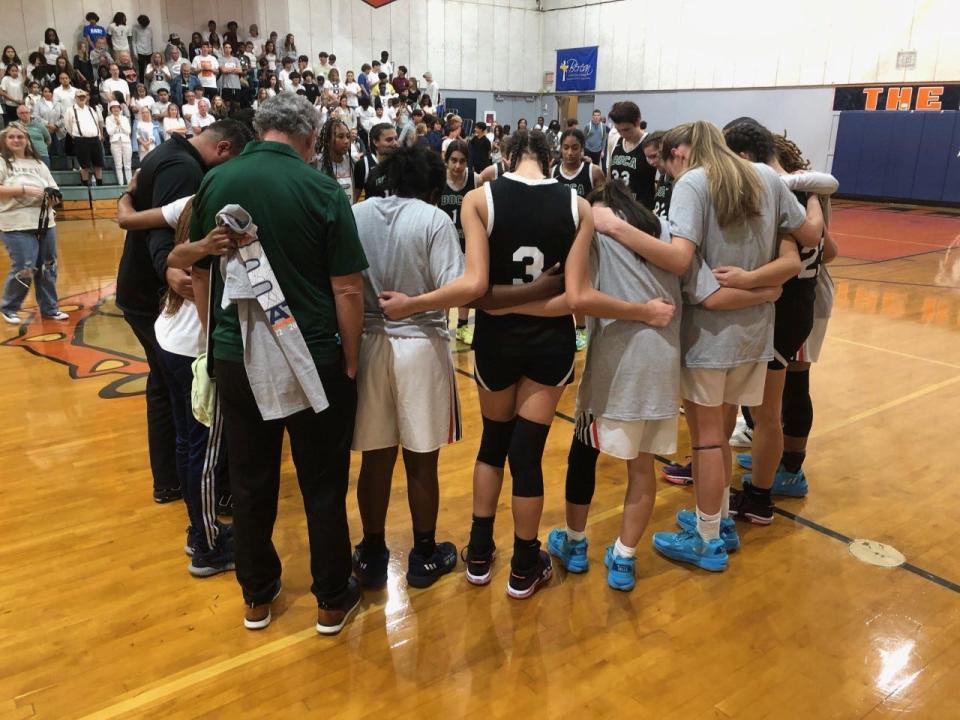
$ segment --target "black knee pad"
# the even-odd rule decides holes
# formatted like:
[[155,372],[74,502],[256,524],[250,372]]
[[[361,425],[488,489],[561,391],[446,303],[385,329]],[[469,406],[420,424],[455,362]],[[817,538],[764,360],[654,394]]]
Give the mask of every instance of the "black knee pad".
[[513,483],[513,495],[519,497],[542,497],[543,490],[542,458],[550,426],[536,423],[518,416],[510,445],[508,455]]
[[595,489],[596,467],[600,451],[587,445],[574,436],[568,455],[568,468],[566,478],[566,501],[572,504],[587,505],[591,503]]
[[516,417],[504,422],[493,420],[482,416],[483,428],[480,446],[477,457],[478,461],[494,467],[503,468],[508,454],[517,418]]
[[793,372],[787,371],[783,393],[782,412],[783,428],[784,434],[791,437],[804,438],[809,436],[813,420],[813,409],[812,402],[809,392],[809,370]]

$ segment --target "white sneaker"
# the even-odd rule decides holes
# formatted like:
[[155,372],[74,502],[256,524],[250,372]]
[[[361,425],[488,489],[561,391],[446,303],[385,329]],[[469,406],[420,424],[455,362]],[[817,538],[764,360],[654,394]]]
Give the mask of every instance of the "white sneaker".
[[746,425],[746,422],[742,416],[738,415],[735,428],[730,438],[730,445],[739,448],[752,448],[752,435],[753,431]]
[[22,323],[21,319],[17,313],[3,312],[2,315],[4,320],[8,323],[14,325],[18,325]]
[[69,314],[59,311],[54,314],[50,315],[44,315],[44,318],[47,319],[60,321],[69,320]]

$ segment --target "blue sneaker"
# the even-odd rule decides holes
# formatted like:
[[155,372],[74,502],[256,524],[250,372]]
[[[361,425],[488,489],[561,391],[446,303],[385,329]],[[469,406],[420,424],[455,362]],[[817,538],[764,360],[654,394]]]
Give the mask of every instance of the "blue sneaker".
[[614,545],[607,546],[604,563],[608,570],[607,581],[609,586],[616,590],[625,591],[629,591],[633,589],[635,585],[635,558],[626,558],[615,555],[614,550]]
[[587,555],[588,543],[586,538],[580,541],[570,541],[565,530],[557,528],[552,530],[548,537],[548,549],[551,555],[555,556],[566,570],[573,573],[582,573],[587,571],[589,563]]
[[752,453],[736,453],[736,462],[741,468],[749,470],[752,469]]
[[727,569],[728,561],[728,555],[721,539],[706,541],[696,532],[685,531],[680,533],[664,532],[655,533],[653,537],[653,546],[661,554],[671,559],[692,564],[711,572],[721,572]]
[[[728,554],[737,551],[740,546],[740,540],[737,532],[735,520],[732,518],[721,518],[720,537]],[[696,532],[696,512],[691,510],[679,510],[676,516],[677,525],[686,532]]]
[[[777,469],[771,489],[771,494],[780,496],[798,498],[805,497],[808,493],[808,484],[804,474],[802,468],[796,473],[792,473],[788,471],[781,465]],[[746,474],[742,479],[744,484],[752,484],[752,474]]]

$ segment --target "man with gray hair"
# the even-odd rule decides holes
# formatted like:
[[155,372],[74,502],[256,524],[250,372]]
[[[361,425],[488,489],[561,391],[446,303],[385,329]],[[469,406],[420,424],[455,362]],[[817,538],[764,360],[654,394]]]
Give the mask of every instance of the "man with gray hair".
[[[227,439],[234,503],[235,570],[247,606],[243,623],[250,629],[265,628],[271,621],[270,606],[280,592],[281,564],[271,539],[277,511],[283,432],[287,430],[307,517],[313,582],[311,589],[319,603],[317,633],[337,634],[362,599],[357,581],[351,576],[351,552],[346,506],[351,443],[357,399],[355,382],[363,320],[362,271],[368,267],[348,200],[337,183],[312,167],[320,121],[315,109],[303,96],[282,93],[264,102],[253,119],[260,141],[251,143],[236,160],[209,173],[194,199],[190,238],[197,242],[217,227],[217,214],[231,203],[247,212],[285,301],[268,319],[279,341],[290,316],[300,329],[330,406],[317,413],[312,407],[266,421],[251,386],[263,379],[245,364],[244,340],[236,302],[223,305],[224,285],[220,272],[209,272],[214,256],[204,257],[193,266],[193,280],[200,318],[206,318],[206,289],[212,281],[209,363],[217,383]],[[227,239],[227,229],[218,230]]]

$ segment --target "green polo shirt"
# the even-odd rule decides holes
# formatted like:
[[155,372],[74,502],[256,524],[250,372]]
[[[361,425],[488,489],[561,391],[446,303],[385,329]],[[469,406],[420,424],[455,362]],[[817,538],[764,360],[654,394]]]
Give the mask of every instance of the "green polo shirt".
[[[201,239],[214,228],[216,215],[226,204],[238,204],[249,212],[258,228],[258,237],[317,366],[336,364],[340,356],[337,319],[330,278],[360,272],[368,267],[348,200],[337,182],[306,163],[291,147],[281,142],[250,142],[240,156],[209,171],[194,198],[190,235],[192,242]],[[236,304],[222,310],[223,280],[216,265],[211,273],[215,327],[213,333],[213,358],[235,362],[243,362],[243,348]],[[210,255],[197,265],[209,268],[214,258]]]

